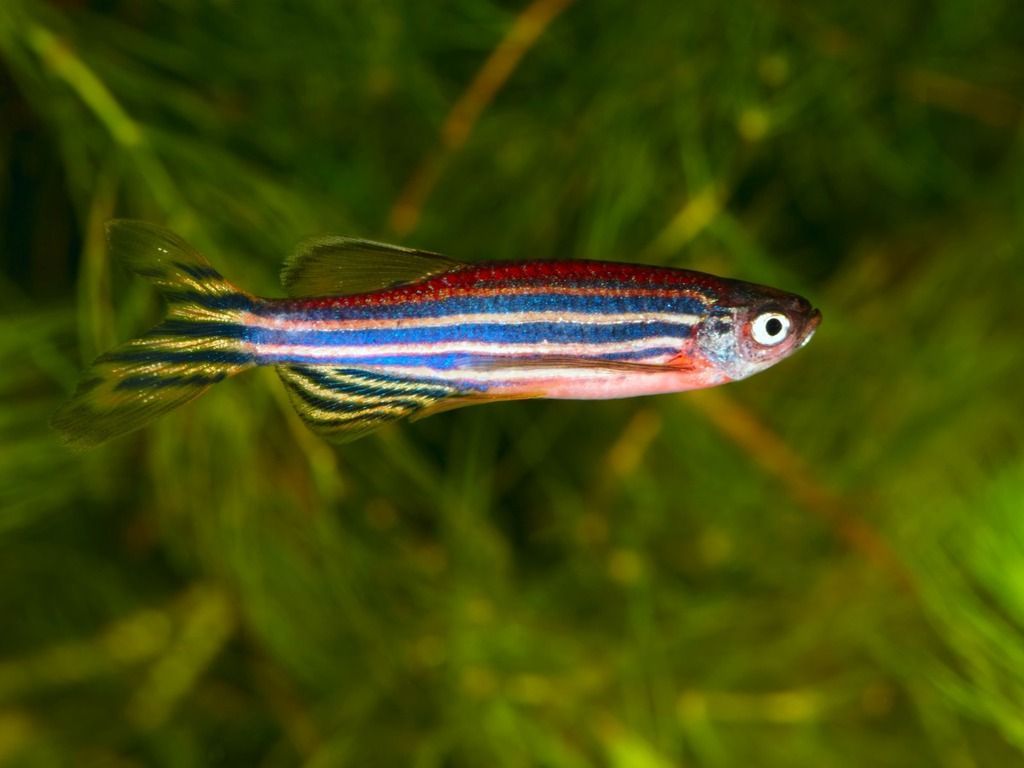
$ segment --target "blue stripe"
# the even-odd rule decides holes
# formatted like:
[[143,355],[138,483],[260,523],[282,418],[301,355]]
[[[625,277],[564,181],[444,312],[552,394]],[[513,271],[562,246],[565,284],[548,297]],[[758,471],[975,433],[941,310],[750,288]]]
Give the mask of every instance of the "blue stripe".
[[684,296],[663,297],[643,296],[636,297],[620,296],[570,296],[554,294],[523,295],[518,293],[487,297],[456,297],[431,301],[405,303],[397,305],[385,305],[354,307],[324,307],[316,308],[269,304],[254,308],[260,313],[288,320],[427,318],[442,317],[453,314],[483,313],[496,314],[540,311],[602,313],[673,312],[684,314],[700,314],[705,311],[703,303],[697,299]]
[[197,321],[169,319],[147,332],[145,336],[176,336],[211,337],[233,339],[248,339],[251,332],[248,326],[234,323]]
[[169,303],[193,304],[210,310],[235,310],[254,311],[265,306],[265,303],[241,293],[217,295],[204,294],[194,291],[167,291],[162,294]]
[[247,353],[223,350],[214,351],[204,350],[187,351],[152,349],[122,349],[105,354],[99,357],[96,362],[168,363],[216,363],[234,365],[244,365],[254,361],[253,356]]
[[[377,374],[372,372],[339,368],[335,369],[319,370],[314,366],[295,368],[295,371],[323,387],[344,394],[372,396],[388,396],[396,390],[384,389],[382,385],[393,384],[406,384],[414,383],[422,386],[418,389],[413,391],[412,394],[441,397],[450,393],[450,387],[440,385]],[[349,381],[340,381],[340,376],[350,377]]]
[[199,374],[183,376],[164,376],[157,374],[146,374],[125,378],[116,385],[115,390],[122,390],[161,389],[171,387],[205,387],[217,383],[225,378],[225,374],[205,375]]
[[221,279],[220,275],[215,269],[210,266],[199,264],[191,265],[186,263],[174,261],[173,264],[176,268],[194,278],[199,280],[214,279]]
[[407,396],[390,396],[371,403],[358,403],[341,397],[334,399],[323,397],[307,391],[292,382],[289,382],[291,391],[308,404],[314,407],[333,412],[353,413],[361,411],[372,412],[382,406],[406,406],[417,409],[425,404],[421,401],[411,399]]
[[[540,322],[505,325],[499,324],[471,324],[443,327],[410,327],[376,330],[314,330],[294,331],[271,329],[252,329],[250,338],[254,343],[274,345],[282,344],[312,346],[360,345],[369,346],[402,343],[429,343],[453,341],[530,344],[545,341],[553,343],[607,343],[636,341],[659,336],[685,337],[690,335],[691,326],[681,323],[632,323],[611,325],[573,322],[569,323]],[[220,324],[208,324],[208,335],[222,336],[234,333],[235,339],[244,334]],[[186,331],[193,333],[193,328],[204,324],[192,324]]]
[[[297,355],[266,355],[259,358],[260,363],[265,364],[293,363],[315,365],[340,365],[426,367],[438,370],[448,370],[462,368],[472,369],[478,365],[482,355],[439,353],[432,355],[419,354],[399,355],[387,355],[363,357],[317,357]],[[679,347],[658,347],[641,350],[589,356],[585,359],[617,361],[639,360],[657,356],[675,355],[681,351]],[[544,355],[530,356],[531,360],[542,358]],[[510,363],[514,366],[515,358],[510,356]]]

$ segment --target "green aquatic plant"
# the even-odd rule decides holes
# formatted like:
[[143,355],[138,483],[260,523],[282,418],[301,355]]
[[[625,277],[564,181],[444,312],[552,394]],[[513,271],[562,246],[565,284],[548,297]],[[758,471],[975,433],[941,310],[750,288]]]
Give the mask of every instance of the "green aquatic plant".
[[[1023,329],[1024,172],[1021,10],[1010,0],[942,0],[929,6],[848,3],[494,2],[130,3],[0,2],[0,617],[0,764],[24,765],[819,766],[1024,765],[1024,444]],[[102,224],[117,215],[144,218],[178,230],[232,279],[261,295],[278,295],[279,263],[300,237],[328,232],[404,243],[469,259],[604,258],[703,269],[806,294],[827,318],[812,345],[782,367],[720,391],[624,401],[507,403],[387,429],[350,446],[332,447],[304,429],[278,379],[266,370],[228,382],[142,431],[89,452],[68,452],[47,425],[85,363],[160,319],[159,297],[107,260]]]

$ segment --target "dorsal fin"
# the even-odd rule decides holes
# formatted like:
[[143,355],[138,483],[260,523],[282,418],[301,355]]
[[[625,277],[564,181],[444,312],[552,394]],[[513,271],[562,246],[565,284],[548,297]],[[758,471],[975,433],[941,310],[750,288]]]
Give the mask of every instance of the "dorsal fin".
[[293,297],[329,296],[372,292],[414,282],[461,268],[465,265],[439,254],[365,240],[336,236],[330,236],[305,240],[286,261],[282,270],[281,279],[286,292]]

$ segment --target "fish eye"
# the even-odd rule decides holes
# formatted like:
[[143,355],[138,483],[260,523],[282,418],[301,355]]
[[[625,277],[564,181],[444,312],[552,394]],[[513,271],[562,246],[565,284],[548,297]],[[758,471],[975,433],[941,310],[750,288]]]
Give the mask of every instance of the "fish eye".
[[781,343],[788,335],[791,325],[790,319],[786,315],[776,312],[765,312],[756,317],[751,324],[751,335],[756,342],[765,346],[772,346]]

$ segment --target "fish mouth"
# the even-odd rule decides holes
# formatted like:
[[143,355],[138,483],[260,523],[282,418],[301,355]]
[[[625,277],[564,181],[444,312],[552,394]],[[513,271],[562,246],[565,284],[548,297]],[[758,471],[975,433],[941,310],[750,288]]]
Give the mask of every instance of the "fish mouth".
[[814,308],[805,322],[800,339],[796,348],[802,348],[810,341],[821,322],[822,318],[820,310]]

